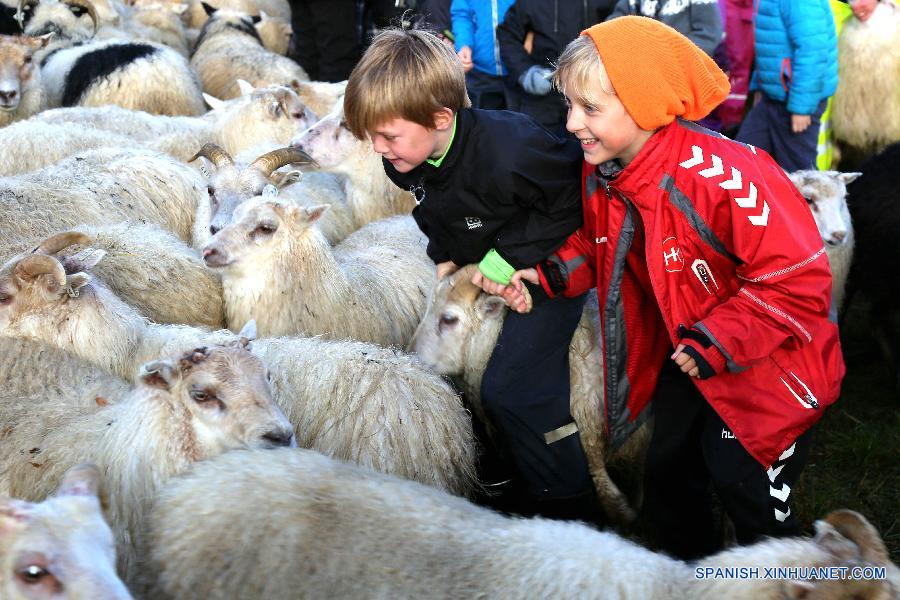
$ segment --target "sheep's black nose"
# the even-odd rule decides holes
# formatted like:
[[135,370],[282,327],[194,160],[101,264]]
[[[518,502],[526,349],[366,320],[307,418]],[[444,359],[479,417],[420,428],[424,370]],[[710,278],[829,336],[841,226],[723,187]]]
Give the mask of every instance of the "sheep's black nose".
[[265,441],[277,446],[291,446],[291,442],[293,438],[293,432],[288,430],[274,430],[267,433],[262,436]]
[[215,235],[221,228],[215,225],[210,225],[209,230],[212,235]]

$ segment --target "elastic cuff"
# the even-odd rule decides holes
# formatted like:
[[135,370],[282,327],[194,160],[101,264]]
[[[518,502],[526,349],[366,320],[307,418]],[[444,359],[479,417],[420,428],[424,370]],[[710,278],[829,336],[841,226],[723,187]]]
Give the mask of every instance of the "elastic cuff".
[[536,266],[541,284],[548,296],[552,298],[558,296],[566,290],[567,284],[567,276],[562,265],[555,255],[552,255],[540,263]]
[[724,357],[715,345],[712,345],[708,348],[702,348],[696,341],[687,338],[680,340],[684,347],[682,351],[692,357],[695,361],[699,370],[699,379],[707,379],[723,371],[725,367],[726,361]]
[[481,273],[490,280],[503,285],[509,284],[510,279],[516,270],[494,249],[491,249],[485,256],[479,264],[478,267]]

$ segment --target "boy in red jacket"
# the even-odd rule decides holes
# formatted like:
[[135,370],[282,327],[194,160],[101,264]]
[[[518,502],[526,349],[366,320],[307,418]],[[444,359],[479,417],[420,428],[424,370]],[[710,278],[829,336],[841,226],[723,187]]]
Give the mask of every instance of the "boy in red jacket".
[[746,544],[761,536],[797,535],[800,528],[790,509],[792,491],[808,452],[809,429],[838,395],[844,371],[836,325],[829,319],[831,278],[823,244],[806,203],[776,163],[766,153],[712,133],[686,121],[704,118],[728,93],[728,79],[703,52],[675,30],[645,17],[625,17],[589,28],[562,53],[554,78],[570,104],[567,128],[579,138],[584,153],[583,186],[584,224],[561,248],[535,268],[516,272],[509,286],[490,285],[488,291],[503,294],[512,308],[523,313],[530,304],[526,288],[537,303],[545,296],[576,296],[595,286],[599,297],[604,358],[606,422],[612,441],[618,446],[645,419],[652,401],[655,429],[648,456],[644,508],[666,550],[685,559],[715,552],[719,538],[713,525],[709,489],[711,484],[735,526],[738,541]]

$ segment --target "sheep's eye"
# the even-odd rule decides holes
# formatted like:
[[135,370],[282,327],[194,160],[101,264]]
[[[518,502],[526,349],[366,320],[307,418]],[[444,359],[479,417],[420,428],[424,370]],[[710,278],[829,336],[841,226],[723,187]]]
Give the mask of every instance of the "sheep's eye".
[[51,576],[47,570],[37,565],[32,564],[17,572],[17,576],[19,580],[27,585],[36,585],[42,583],[47,578]]
[[347,122],[343,119],[340,122],[339,126],[344,129],[348,131],[350,130],[350,129]]
[[456,324],[459,320],[457,316],[450,314],[442,314],[440,317],[440,326],[452,326]]
[[0,294],[0,305],[5,305],[10,304],[12,300],[12,295]]
[[32,61],[32,57],[30,56],[25,56],[23,62],[26,65],[31,63]]
[[74,16],[79,17],[87,12],[86,9],[80,6],[70,6],[71,11]]
[[263,223],[258,225],[254,231],[265,235],[269,235],[274,234],[278,227],[270,224]]
[[202,390],[193,390],[190,393],[190,398],[196,402],[201,404],[216,400],[215,397]]

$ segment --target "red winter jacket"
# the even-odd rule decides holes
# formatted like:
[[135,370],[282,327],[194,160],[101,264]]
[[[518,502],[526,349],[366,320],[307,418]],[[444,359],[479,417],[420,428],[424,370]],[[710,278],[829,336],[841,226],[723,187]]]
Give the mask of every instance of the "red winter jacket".
[[[823,245],[808,206],[778,165],[764,152],[716,135],[679,119],[653,135],[628,167],[607,179],[599,169],[585,163],[583,171],[584,224],[538,269],[543,289],[550,295],[576,296],[596,286],[599,300],[605,379],[606,424],[615,445],[621,444],[636,426],[653,393],[661,366],[677,343],[684,341],[695,347],[718,374],[694,383],[750,454],[767,468],[805,431],[821,417],[824,407],[836,401],[844,371],[836,324],[829,320],[831,277]],[[643,223],[644,251],[650,286],[643,285],[633,267],[640,261],[626,261],[636,223]],[[678,326],[704,334],[712,344],[707,347],[682,337]]]

